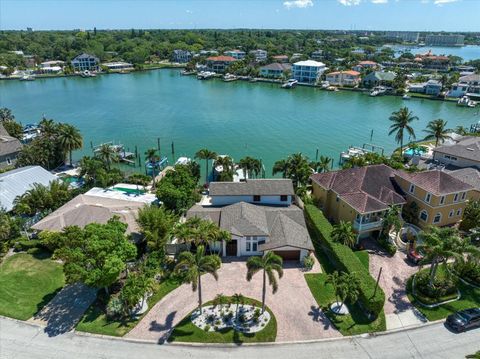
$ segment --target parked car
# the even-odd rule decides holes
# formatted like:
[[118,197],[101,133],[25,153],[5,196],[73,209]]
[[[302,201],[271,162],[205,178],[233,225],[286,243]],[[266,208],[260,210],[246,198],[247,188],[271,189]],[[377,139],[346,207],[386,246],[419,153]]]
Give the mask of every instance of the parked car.
[[480,328],[480,308],[471,308],[469,309],[461,310],[454,313],[448,316],[446,321],[446,325],[450,327],[453,330],[457,332],[461,332],[465,331],[469,329]]
[[417,252],[413,247],[407,251],[407,257],[409,261],[416,265],[418,265],[421,260],[423,260],[424,256],[421,253]]

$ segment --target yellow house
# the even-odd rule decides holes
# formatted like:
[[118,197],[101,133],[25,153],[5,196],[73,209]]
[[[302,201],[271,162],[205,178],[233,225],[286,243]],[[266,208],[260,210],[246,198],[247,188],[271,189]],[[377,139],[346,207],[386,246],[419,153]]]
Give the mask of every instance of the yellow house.
[[407,202],[396,190],[394,180],[395,170],[383,164],[316,174],[311,176],[313,196],[328,219],[335,223],[342,221],[351,221],[360,238],[369,236],[379,232],[382,228],[383,217],[390,205],[401,206]]
[[430,225],[441,226],[453,225],[461,220],[467,201],[473,198],[474,189],[471,185],[464,182],[443,171],[437,170],[431,170],[429,171],[414,173],[408,173],[401,171],[397,171],[395,175],[395,181],[405,194],[408,204],[415,202],[419,209],[419,218],[418,225],[423,228]]

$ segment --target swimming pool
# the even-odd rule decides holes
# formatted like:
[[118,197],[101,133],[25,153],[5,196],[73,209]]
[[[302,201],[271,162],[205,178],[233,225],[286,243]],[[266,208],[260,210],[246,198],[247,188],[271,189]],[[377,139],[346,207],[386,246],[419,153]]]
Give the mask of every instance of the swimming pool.
[[412,157],[414,155],[418,155],[422,156],[429,152],[428,151],[428,150],[420,148],[421,149],[416,149],[408,148],[408,149],[404,151],[404,155]]
[[112,187],[111,190],[122,192],[128,195],[134,194],[135,195],[142,194],[146,193],[146,191],[139,188],[138,189],[134,188],[116,187]]

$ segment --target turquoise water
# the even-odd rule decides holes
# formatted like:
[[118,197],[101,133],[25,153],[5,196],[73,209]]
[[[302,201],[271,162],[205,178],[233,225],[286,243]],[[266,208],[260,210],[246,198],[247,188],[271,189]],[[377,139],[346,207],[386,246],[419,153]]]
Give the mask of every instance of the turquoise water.
[[0,107],[9,107],[23,124],[38,122],[43,114],[58,121],[71,123],[79,127],[84,137],[85,148],[73,156],[78,159],[82,154],[92,154],[90,143],[97,144],[109,141],[121,142],[132,152],[136,144],[142,154],[148,147],[157,147],[157,138],[161,138],[162,156],[168,152],[171,161],[171,141],[175,143],[175,158],[184,155],[192,157],[198,149],[206,147],[220,154],[228,154],[237,160],[247,155],[263,159],[268,175],[274,162],[294,152],[302,152],[314,159],[317,147],[320,153],[335,158],[337,163],[340,152],[352,145],[360,146],[369,141],[373,129],[373,143],[383,146],[389,154],[396,146],[393,136],[388,136],[389,115],[403,106],[407,106],[421,119],[413,125],[419,137],[424,137],[423,129],[430,120],[440,118],[447,120],[450,128],[460,125],[469,125],[480,120],[477,109],[457,107],[454,103],[417,99],[406,102],[399,97],[371,97],[366,94],[346,91],[330,92],[307,87],[285,90],[274,84],[240,82],[224,82],[220,80],[199,81],[194,77],[181,76],[178,70],[157,70],[125,75],[112,74],[90,78],[68,78],[38,79],[34,81],[0,81]]
[[410,148],[405,151],[404,150],[405,155],[409,156],[413,156],[415,154],[421,155],[422,154],[426,154],[424,153],[428,152],[422,149],[414,150]]
[[435,47],[429,46],[410,48],[403,46],[394,46],[394,49],[403,51],[407,48],[413,54],[420,54],[425,53],[431,50],[433,54],[438,55],[449,55],[458,56],[462,58],[465,62],[477,59],[480,59],[480,46],[476,45],[468,45],[461,47]]

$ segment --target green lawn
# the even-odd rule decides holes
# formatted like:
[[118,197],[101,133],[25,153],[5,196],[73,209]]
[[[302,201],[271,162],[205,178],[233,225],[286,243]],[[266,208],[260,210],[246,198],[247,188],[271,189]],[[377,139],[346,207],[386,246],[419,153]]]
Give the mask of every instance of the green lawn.
[[[480,307],[480,289],[469,286],[459,282],[459,289],[461,293],[461,298],[456,301],[444,304],[435,308],[427,308],[420,305],[415,299],[412,294],[412,278],[410,278],[407,284],[407,292],[409,300],[415,305],[418,310],[425,315],[428,320],[433,321],[446,318],[449,315],[458,310],[476,307]],[[441,272],[442,268],[440,266],[439,271]]]
[[[121,321],[117,320],[109,320],[106,316],[101,302],[98,298],[88,309],[81,320],[77,325],[76,330],[86,332],[114,336],[123,336],[136,326],[138,323],[148,312],[146,313],[138,319]],[[159,284],[155,290],[154,294],[148,300],[149,309],[150,309],[165,296],[180,285],[180,283],[172,279],[167,279],[167,280]]]
[[370,322],[358,305],[349,306],[350,315],[336,315],[329,310],[329,305],[336,300],[332,284],[326,284],[327,274],[323,273],[317,273],[315,274],[305,274],[306,281],[317,303],[322,309],[333,324],[343,335],[354,335],[373,332],[384,331],[386,330],[386,325],[384,311],[375,321]]
[[361,251],[355,251],[354,253],[367,270],[369,270],[369,255],[367,251],[363,250]]
[[35,255],[23,253],[16,254],[4,260],[0,267],[0,314],[10,317],[22,320],[26,320],[30,318],[49,302],[64,285],[65,281],[63,272],[62,265],[50,260],[48,255],[40,252]]
[[[168,340],[170,342],[186,342],[209,343],[234,343],[240,345],[243,343],[262,342],[274,342],[276,338],[277,326],[275,317],[267,306],[267,309],[271,316],[271,319],[264,329],[256,333],[242,333],[234,331],[231,327],[217,332],[207,332],[194,325],[190,320],[191,313],[179,323],[174,329]],[[261,303],[248,297],[248,302],[254,302],[261,308]]]

